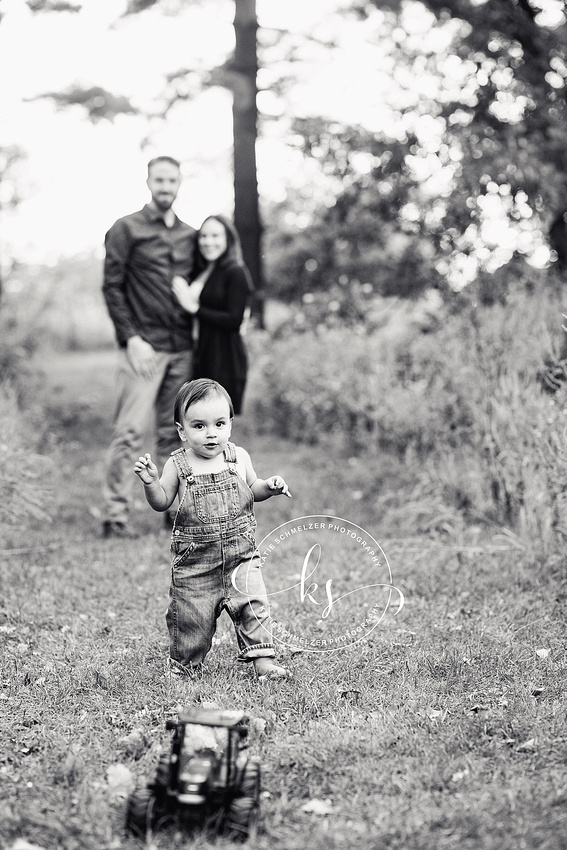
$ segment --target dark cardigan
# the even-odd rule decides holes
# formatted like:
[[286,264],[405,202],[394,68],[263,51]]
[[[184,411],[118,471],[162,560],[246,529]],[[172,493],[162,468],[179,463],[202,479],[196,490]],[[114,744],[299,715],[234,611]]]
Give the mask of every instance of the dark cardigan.
[[199,322],[199,334],[193,378],[207,378],[215,380],[225,388],[231,397],[235,412],[240,414],[247,373],[247,356],[240,330],[246,307],[249,301],[252,290],[249,274],[246,268],[235,263],[226,266],[215,267],[204,284],[200,297],[200,305],[197,315]]

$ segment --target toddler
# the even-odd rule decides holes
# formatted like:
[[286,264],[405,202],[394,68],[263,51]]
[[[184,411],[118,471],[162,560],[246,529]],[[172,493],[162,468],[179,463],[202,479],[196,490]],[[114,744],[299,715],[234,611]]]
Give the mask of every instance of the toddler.
[[287,671],[275,663],[268,601],[255,544],[255,521],[252,503],[280,494],[292,497],[285,482],[279,475],[263,480],[256,476],[248,452],[229,441],[233,417],[233,406],[227,391],[214,380],[198,379],[184,384],[178,392],[174,407],[174,419],[183,447],[173,452],[165,464],[161,478],[149,454],[139,458],[133,469],[144,484],[146,500],[155,511],[166,511],[178,495],[179,505],[172,530],[171,549],[172,568],[169,606],[166,617],[169,633],[171,663],[185,671],[198,667],[209,652],[220,612],[225,609],[233,621],[240,651],[239,660],[253,662],[259,678],[285,676]]

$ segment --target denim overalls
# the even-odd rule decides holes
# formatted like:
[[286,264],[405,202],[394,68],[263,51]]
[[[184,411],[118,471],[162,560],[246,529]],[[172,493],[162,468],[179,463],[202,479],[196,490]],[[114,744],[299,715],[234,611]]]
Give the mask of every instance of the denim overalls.
[[177,449],[172,455],[180,479],[185,479],[186,484],[174,522],[171,544],[172,568],[169,606],[166,617],[170,640],[170,656],[172,661],[185,668],[193,668],[202,662],[210,649],[218,618],[224,608],[234,623],[240,652],[238,660],[249,661],[256,657],[275,655],[267,597],[255,544],[256,523],[253,511],[253,493],[236,469],[236,450],[234,444],[228,443],[224,456],[228,468],[220,472],[194,475],[185,448]]

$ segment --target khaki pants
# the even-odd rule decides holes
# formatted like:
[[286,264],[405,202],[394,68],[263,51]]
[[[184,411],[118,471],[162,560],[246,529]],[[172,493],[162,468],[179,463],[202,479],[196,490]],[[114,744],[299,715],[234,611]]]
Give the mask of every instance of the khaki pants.
[[132,491],[136,477],[133,471],[133,465],[142,451],[142,442],[155,420],[157,457],[153,459],[161,473],[164,464],[171,452],[180,446],[179,439],[173,418],[174,399],[181,385],[191,379],[192,351],[186,351],[178,353],[157,352],[157,374],[149,380],[137,376],[128,361],[125,351],[120,351],[117,377],[117,392],[114,419],[114,431],[107,459],[106,478],[104,488],[104,520],[123,523],[127,522]]

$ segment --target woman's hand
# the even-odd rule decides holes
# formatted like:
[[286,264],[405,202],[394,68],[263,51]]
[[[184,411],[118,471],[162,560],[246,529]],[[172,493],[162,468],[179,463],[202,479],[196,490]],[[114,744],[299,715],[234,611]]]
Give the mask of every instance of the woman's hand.
[[199,305],[199,301],[194,288],[188,284],[186,280],[180,276],[176,275],[172,281],[172,290],[180,305],[188,312],[192,314],[198,313]]

